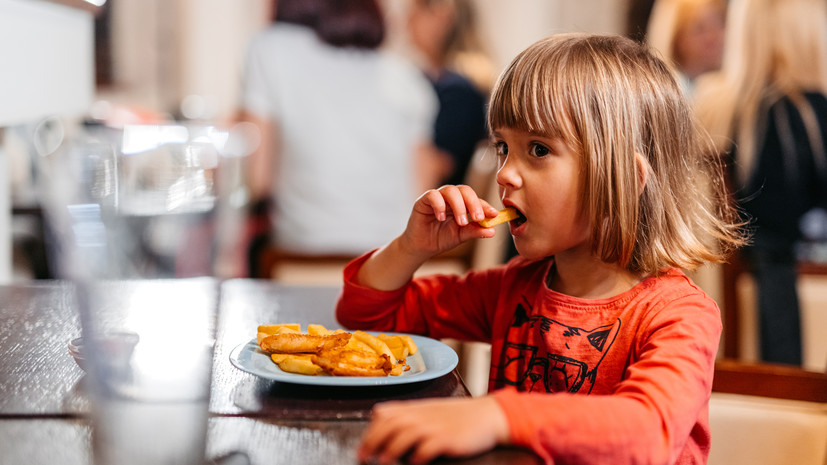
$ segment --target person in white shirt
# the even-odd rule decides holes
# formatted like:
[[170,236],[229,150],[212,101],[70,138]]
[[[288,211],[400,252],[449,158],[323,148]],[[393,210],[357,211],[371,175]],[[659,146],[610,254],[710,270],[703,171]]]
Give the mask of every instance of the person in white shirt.
[[441,174],[438,156],[430,142],[438,103],[432,88],[414,65],[379,49],[386,31],[382,12],[375,0],[278,0],[273,24],[253,37],[246,56],[241,105],[247,119],[257,123],[263,131],[262,144],[250,160],[249,182],[253,197],[271,199],[272,241],[278,249],[302,255],[351,255],[382,245],[406,224],[412,200],[434,184]]

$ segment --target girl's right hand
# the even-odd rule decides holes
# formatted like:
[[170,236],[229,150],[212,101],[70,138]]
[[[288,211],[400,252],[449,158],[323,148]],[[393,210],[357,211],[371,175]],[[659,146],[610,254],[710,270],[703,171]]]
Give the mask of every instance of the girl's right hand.
[[473,189],[466,185],[447,185],[426,192],[416,200],[406,229],[399,239],[401,243],[410,253],[430,257],[451,249],[472,238],[486,238],[494,236],[494,229],[481,226],[476,222],[488,217],[496,216],[498,210],[479,197]]
[[420,266],[434,256],[455,247],[467,239],[493,237],[495,232],[493,228],[486,228],[475,222],[487,217],[497,216],[497,209],[478,197],[476,193],[468,186],[446,185],[438,189],[426,191],[415,203],[405,231],[387,245],[379,249],[364,262],[355,277],[355,281],[361,285],[380,290],[396,290],[408,283]]

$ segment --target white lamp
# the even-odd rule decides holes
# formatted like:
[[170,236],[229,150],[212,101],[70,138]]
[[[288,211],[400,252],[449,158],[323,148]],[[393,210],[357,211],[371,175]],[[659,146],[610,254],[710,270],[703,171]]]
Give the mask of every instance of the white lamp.
[[79,115],[86,111],[92,100],[94,92],[94,17],[90,12],[55,3],[38,0],[0,0],[0,127],[31,121],[49,115]]
[[0,0],[0,284],[11,280],[11,243],[10,222],[11,217],[8,158],[3,146],[3,127],[35,121],[47,115],[78,116],[86,112],[94,97],[94,18],[90,7],[74,7],[73,1],[58,2],[35,0]]

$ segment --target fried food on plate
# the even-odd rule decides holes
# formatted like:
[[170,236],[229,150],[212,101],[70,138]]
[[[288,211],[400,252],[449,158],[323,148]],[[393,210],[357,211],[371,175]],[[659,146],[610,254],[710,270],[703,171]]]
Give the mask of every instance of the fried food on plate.
[[366,352],[374,352],[373,348],[364,342],[355,337],[351,337],[351,338],[346,345],[345,348],[353,350],[358,350]]
[[276,324],[272,325],[259,325],[257,329],[257,342],[260,346],[262,339],[270,335],[276,334],[282,332],[290,332],[299,333],[301,332],[301,328],[299,324]]
[[409,354],[414,355],[418,350],[418,348],[412,337],[409,335],[401,334],[393,336],[394,337],[401,339],[402,343],[408,348]]
[[407,356],[416,352],[417,348],[410,336],[381,334],[374,336],[363,331],[355,331],[351,333],[341,330],[329,330],[322,325],[308,324],[308,333],[301,333],[299,325],[287,324],[283,325],[262,325],[258,327],[257,341],[260,348],[269,353],[271,358],[283,371],[311,376],[326,374],[336,376],[398,376],[410,369],[405,360]]
[[397,359],[404,359],[408,356],[409,352],[408,347],[404,344],[400,338],[393,336],[389,336],[385,334],[380,334],[376,336],[376,337],[387,345],[393,355]]
[[316,364],[311,360],[312,354],[272,354],[271,358],[279,367],[282,371],[298,374],[313,376],[322,375],[324,372],[323,368]]
[[261,349],[267,352],[276,353],[314,353],[326,346],[333,347],[344,346],[352,336],[348,333],[341,333],[325,335],[313,335],[301,333],[292,333],[286,332],[267,336],[261,340],[260,345]]
[[499,212],[498,215],[492,218],[486,218],[478,222],[482,227],[489,228],[498,225],[505,222],[511,221],[519,217],[517,210],[511,207],[507,207]]
[[269,334],[274,334],[281,330],[286,328],[295,332],[301,332],[301,324],[290,323],[288,324],[259,325],[257,328],[257,332]]
[[353,337],[368,345],[377,353],[386,355],[393,364],[397,363],[396,358],[386,343],[380,339],[363,331],[357,331],[359,330],[353,332]]
[[323,349],[312,356],[311,360],[316,364],[323,368],[325,372],[335,376],[386,376],[392,371],[393,366],[388,355],[341,348],[333,348],[331,349]]

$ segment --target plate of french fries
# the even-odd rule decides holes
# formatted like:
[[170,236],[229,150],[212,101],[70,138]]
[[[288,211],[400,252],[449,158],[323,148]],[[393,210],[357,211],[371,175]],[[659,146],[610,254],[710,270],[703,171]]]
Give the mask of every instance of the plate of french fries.
[[421,336],[389,332],[346,331],[341,329],[329,329],[321,325],[311,324],[304,328],[297,324],[258,325],[256,338],[237,346],[230,354],[230,362],[241,370],[267,379],[297,384],[341,386],[363,386],[413,383],[436,378],[454,370],[459,358],[452,348],[439,341]]

